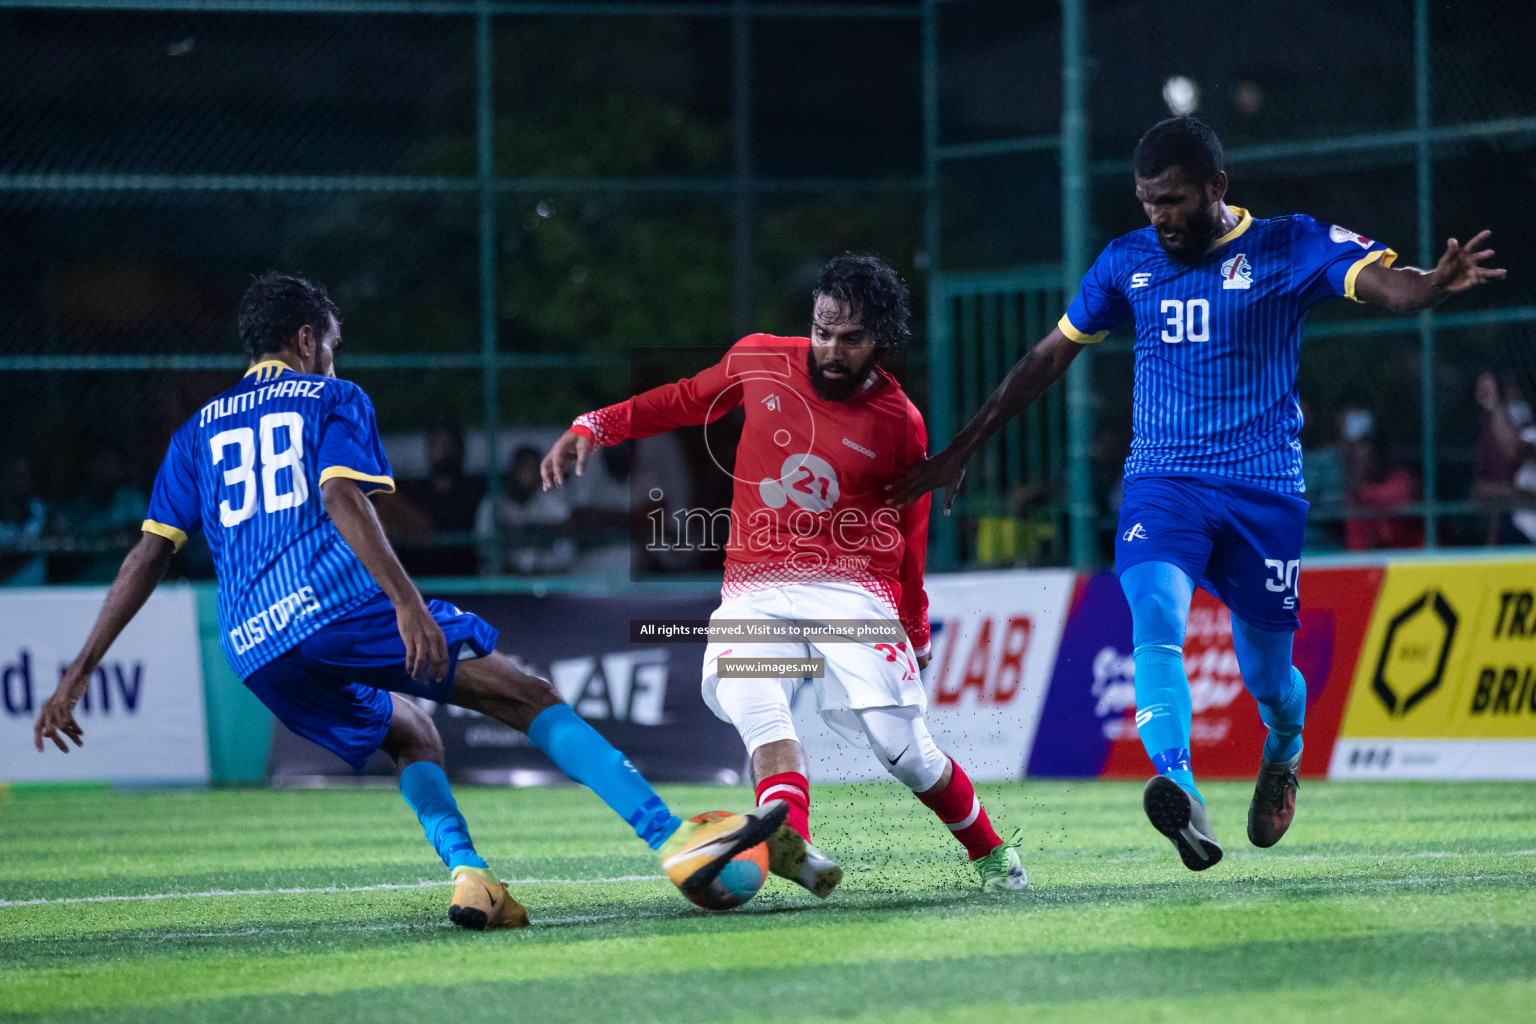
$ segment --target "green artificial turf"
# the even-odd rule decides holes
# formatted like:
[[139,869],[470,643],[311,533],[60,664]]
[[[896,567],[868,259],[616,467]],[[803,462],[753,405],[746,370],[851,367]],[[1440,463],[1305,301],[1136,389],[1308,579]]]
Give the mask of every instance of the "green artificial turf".
[[[447,925],[445,873],[393,790],[138,792],[18,789],[0,797],[0,1016],[58,1020],[207,1021],[575,1021],[1093,1021],[1123,1020],[1416,1021],[1536,1019],[1536,787],[1528,784],[1304,784],[1297,823],[1278,848],[1256,851],[1243,837],[1248,785],[1203,786],[1227,859],[1207,873],[1189,873],[1141,815],[1139,786],[1090,782],[981,786],[999,831],[1023,826],[1029,892],[983,898],[958,848],[927,811],[895,784],[815,787],[816,841],[849,871],[843,886],[824,904],[774,878],[747,908],[722,915],[695,910],[662,879],[653,856],[585,789],[462,790],[459,798],[481,851],[530,910],[533,928],[477,935]],[[679,812],[734,807],[749,797],[743,789],[668,788],[662,793]]]

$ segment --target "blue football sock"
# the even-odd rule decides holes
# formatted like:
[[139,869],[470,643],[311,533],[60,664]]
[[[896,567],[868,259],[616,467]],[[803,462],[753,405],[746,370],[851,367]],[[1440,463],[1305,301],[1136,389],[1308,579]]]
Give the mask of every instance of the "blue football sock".
[[530,740],[553,760],[568,776],[588,787],[635,830],[636,834],[655,850],[682,824],[627,759],[568,706],[561,704],[548,708],[535,717],[528,730]]
[[464,866],[484,869],[488,866],[475,850],[465,820],[459,811],[442,768],[432,762],[418,761],[410,764],[402,771],[399,784],[403,798],[416,813],[427,837],[449,870]]
[[1301,752],[1303,744],[1301,735],[1304,723],[1307,691],[1304,676],[1292,665],[1290,673],[1293,684],[1290,694],[1284,701],[1268,704],[1260,702],[1258,706],[1260,717],[1269,730],[1262,756],[1271,763],[1289,761]]
[[1133,658],[1135,666],[1136,724],[1140,738],[1156,770],[1169,778],[1203,802],[1194,782],[1189,759],[1189,741],[1191,725],[1191,703],[1181,648],[1167,644],[1143,643],[1134,649]]
[[1148,561],[1128,567],[1119,578],[1132,613],[1135,675],[1136,723],[1140,738],[1155,769],[1204,802],[1194,783],[1190,765],[1191,701],[1182,648],[1188,612],[1195,587],[1191,575],[1170,562]]
[[1272,763],[1287,761],[1299,754],[1302,748],[1301,736],[1307,703],[1306,684],[1302,674],[1292,665],[1293,635],[1290,630],[1262,630],[1234,616],[1233,623],[1234,648],[1242,673],[1244,683],[1257,702],[1260,718],[1269,730],[1263,749],[1264,759]]

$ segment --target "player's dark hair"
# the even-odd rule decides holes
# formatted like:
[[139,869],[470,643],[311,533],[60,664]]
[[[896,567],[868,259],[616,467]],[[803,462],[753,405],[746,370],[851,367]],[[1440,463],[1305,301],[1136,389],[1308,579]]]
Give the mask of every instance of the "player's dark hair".
[[1196,118],[1186,116],[1167,119],[1153,126],[1140,138],[1133,155],[1133,168],[1135,175],[1141,178],[1154,178],[1170,167],[1180,166],[1189,180],[1203,184],[1224,168],[1224,157],[1221,142],[1212,128]]
[[330,318],[339,321],[339,310],[323,286],[296,276],[268,272],[256,278],[242,296],[238,314],[238,331],[244,349],[251,358],[281,351],[288,347],[295,333],[308,324],[319,337],[328,330]]
[[876,255],[847,252],[830,260],[821,271],[813,291],[813,300],[824,295],[838,302],[871,334],[877,346],[901,346],[909,341],[910,295],[907,285],[893,269]]

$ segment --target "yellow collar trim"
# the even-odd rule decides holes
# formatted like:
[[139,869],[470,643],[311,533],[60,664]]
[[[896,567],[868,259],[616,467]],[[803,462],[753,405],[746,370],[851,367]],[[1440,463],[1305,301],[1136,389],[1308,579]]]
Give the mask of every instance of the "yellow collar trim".
[[1226,207],[1239,215],[1239,222],[1233,229],[1213,242],[1208,251],[1214,251],[1243,234],[1252,224],[1251,214],[1244,208],[1233,206]]
[[247,377],[256,374],[259,380],[265,380],[273,378],[284,372],[292,372],[292,368],[282,360],[268,359],[260,362],[249,368],[243,376]]

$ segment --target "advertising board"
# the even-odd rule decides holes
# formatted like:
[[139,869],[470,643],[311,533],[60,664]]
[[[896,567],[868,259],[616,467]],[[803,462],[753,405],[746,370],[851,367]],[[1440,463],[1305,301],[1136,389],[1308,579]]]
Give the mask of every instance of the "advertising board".
[[[699,596],[631,597],[511,594],[432,594],[477,614],[500,631],[498,648],[530,672],[551,680],[565,701],[620,750],[652,781],[706,782],[737,781],[744,762],[743,746],[733,727],[715,718],[698,693],[705,643],[632,643],[630,636],[631,619],[706,619],[719,603],[717,593],[704,589]],[[544,754],[529,744],[525,735],[468,709],[418,701],[433,717],[444,740],[448,773],[456,778],[489,783],[535,784],[563,777]],[[292,783],[310,777],[352,774],[344,762],[275,724],[268,773],[280,782]],[[368,771],[383,774],[393,771],[387,757],[376,753]]]
[[[1061,777],[1145,778],[1152,772],[1135,727],[1135,679],[1130,611],[1115,575],[1105,572],[1082,580],[1075,595],[1028,767],[1028,775]],[[1301,627],[1294,639],[1293,662],[1308,681],[1308,707],[1302,775],[1320,777],[1325,774],[1383,570],[1376,568],[1303,569],[1299,583]],[[1191,763],[1198,778],[1244,778],[1256,772],[1265,731],[1251,697],[1246,695],[1233,645],[1231,613],[1204,590],[1197,590],[1190,612],[1183,658],[1192,696]]]
[[[1068,570],[1023,570],[928,576],[933,655],[924,677],[928,695],[927,721],[940,748],[953,753],[973,779],[991,781],[1018,779],[1035,734],[1076,576]],[[820,720],[810,687],[800,687],[793,704],[795,726],[805,744],[813,781],[856,781],[889,779],[871,752],[849,743]]]
[[1536,561],[1494,561],[1456,564],[1437,563],[1395,564],[1389,566],[1355,678],[1340,740],[1334,749],[1329,773],[1331,778],[1450,779],[1536,779]]
[[189,587],[159,588],[120,636],[94,674],[74,714],[83,731],[84,744],[64,755],[49,743],[42,754],[35,750],[32,730],[39,711],[87,637],[106,594],[106,588],[0,589],[0,782],[108,781],[135,784],[207,782],[209,774],[202,671],[194,594]]

